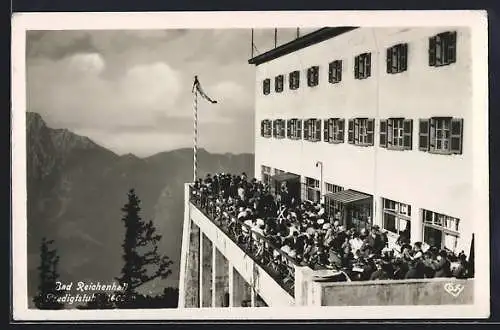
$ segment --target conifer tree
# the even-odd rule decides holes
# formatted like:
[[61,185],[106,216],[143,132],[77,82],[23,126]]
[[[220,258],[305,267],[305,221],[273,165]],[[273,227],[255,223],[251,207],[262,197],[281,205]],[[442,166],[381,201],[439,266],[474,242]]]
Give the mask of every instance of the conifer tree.
[[128,192],[128,201],[122,209],[124,215],[122,219],[125,225],[125,238],[122,245],[124,265],[121,272],[121,276],[117,280],[126,286],[123,301],[118,303],[118,307],[135,307],[134,302],[134,297],[139,297],[137,290],[139,287],[155,279],[168,277],[171,273],[170,267],[173,262],[166,256],[160,254],[157,248],[162,236],[157,234],[152,221],[143,221],[140,215],[140,201],[133,188]]
[[56,290],[56,283],[59,279],[59,274],[57,270],[59,262],[59,257],[55,248],[51,248],[51,245],[55,242],[52,240],[48,240],[44,237],[41,242],[40,253],[41,262],[38,268],[39,272],[39,279],[38,294],[32,299],[38,309],[60,309],[64,308],[64,304],[57,301],[61,294],[61,293]]

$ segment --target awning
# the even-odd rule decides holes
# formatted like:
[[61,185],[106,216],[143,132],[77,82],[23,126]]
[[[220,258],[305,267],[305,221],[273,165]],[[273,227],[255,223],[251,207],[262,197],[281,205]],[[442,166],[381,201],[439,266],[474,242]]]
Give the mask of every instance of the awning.
[[272,180],[279,182],[282,182],[294,180],[300,180],[300,176],[296,174],[286,172],[288,173],[284,173],[272,176]]
[[346,204],[363,200],[371,198],[372,196],[367,194],[352,190],[348,189],[349,190],[345,190],[333,193],[328,193],[325,195],[325,199],[329,199],[338,202],[345,204]]

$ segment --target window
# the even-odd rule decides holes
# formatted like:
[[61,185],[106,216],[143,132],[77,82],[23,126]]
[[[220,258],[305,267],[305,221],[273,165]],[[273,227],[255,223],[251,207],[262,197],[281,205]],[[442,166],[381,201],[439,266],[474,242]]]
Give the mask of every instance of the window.
[[407,70],[408,46],[408,43],[398,44],[387,49],[386,64],[387,62],[387,73],[392,74],[403,72]]
[[285,120],[281,119],[277,119],[273,121],[273,137],[278,138],[285,138]]
[[394,201],[387,199],[383,199],[383,229],[384,229],[390,232],[406,238],[407,242],[410,240],[411,224],[411,206],[406,204]]
[[271,171],[271,167],[266,166],[262,165],[261,168],[261,175],[262,183],[270,185],[271,183],[271,176],[272,178]]
[[333,84],[335,83],[339,83],[341,81],[342,77],[342,62],[341,60],[337,60],[330,63],[329,64],[329,82]]
[[374,136],[374,119],[358,118],[354,119],[350,119],[348,122],[348,143],[363,146],[373,146]]
[[311,87],[317,86],[319,82],[319,66],[311,66],[307,71],[307,76],[308,86]]
[[312,202],[319,202],[320,200],[320,181],[312,178],[306,177],[306,199]]
[[272,124],[271,120],[267,120],[267,119],[261,121],[261,136],[264,137],[268,138],[272,136]]
[[459,225],[460,219],[426,210],[424,208],[423,212],[424,234],[424,242],[430,246],[434,246],[440,249],[445,248],[454,252],[457,247],[457,244],[459,236]]
[[274,171],[275,175],[280,175],[285,173],[286,172],[280,169],[275,168]]
[[333,184],[329,183],[325,183],[326,192],[329,193],[334,193],[339,192],[344,190],[343,187]]
[[287,122],[287,137],[294,140],[301,139],[302,137],[302,120],[293,118],[295,119],[289,119]]
[[324,141],[331,143],[344,143],[344,119],[334,118],[324,119],[323,131],[324,133]]
[[300,71],[297,70],[290,73],[289,74],[289,88],[292,90],[298,89],[300,84]]
[[380,146],[386,148],[394,150],[412,150],[412,119],[396,118],[391,118],[389,119],[380,121]]
[[355,79],[365,79],[371,76],[371,53],[364,53],[355,57],[355,64],[354,71]]
[[314,142],[321,141],[321,119],[312,118],[310,119],[304,120],[304,139],[308,141]]
[[263,84],[263,94],[266,95],[270,94],[270,79],[268,78],[266,79],[264,79]]
[[456,31],[452,32],[445,32],[441,33],[429,38],[429,66],[437,67],[451,64],[456,62],[456,39],[457,35]]
[[430,119],[421,119],[419,123],[419,150],[424,151],[428,151],[432,153],[449,154],[462,154],[463,134],[463,119],[447,117],[435,117]]
[[284,80],[284,76],[283,75],[279,75],[275,77],[275,92],[279,92],[278,93],[283,91]]

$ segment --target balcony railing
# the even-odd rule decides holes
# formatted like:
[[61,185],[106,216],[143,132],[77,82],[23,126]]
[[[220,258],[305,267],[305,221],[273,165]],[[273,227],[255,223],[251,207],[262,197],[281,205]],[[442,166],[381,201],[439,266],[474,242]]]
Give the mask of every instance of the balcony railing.
[[250,257],[255,262],[263,269],[286,291],[293,297],[294,296],[295,274],[295,268],[296,262],[293,258],[276,246],[266,237],[260,233],[253,230],[253,228],[244,223],[235,216],[231,216],[227,220],[222,218],[218,212],[214,201],[207,197],[202,195],[190,185],[190,202],[209,219]]

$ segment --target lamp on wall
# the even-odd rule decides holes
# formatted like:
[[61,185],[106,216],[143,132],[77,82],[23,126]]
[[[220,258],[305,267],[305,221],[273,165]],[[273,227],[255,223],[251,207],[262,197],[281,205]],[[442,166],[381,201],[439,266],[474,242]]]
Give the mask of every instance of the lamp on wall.
[[315,166],[318,167],[320,167],[320,202],[322,202],[323,198],[323,163],[321,161],[317,161]]

